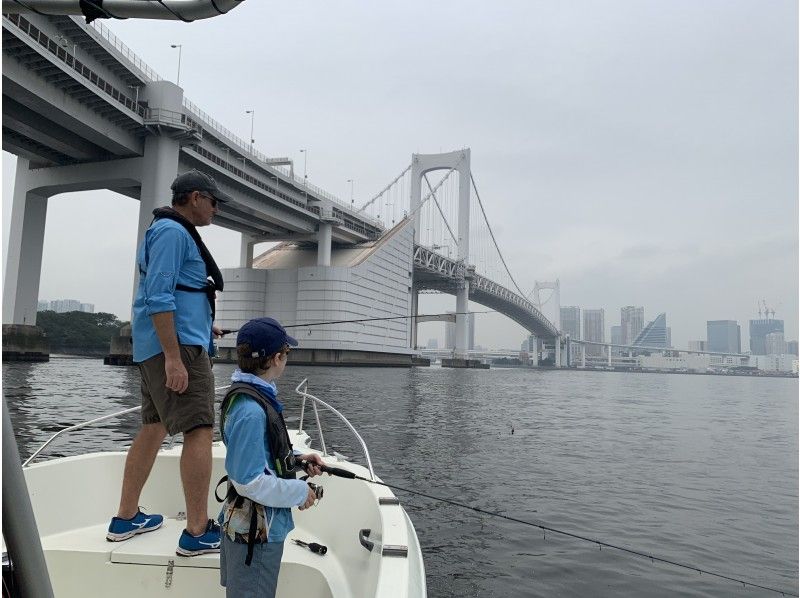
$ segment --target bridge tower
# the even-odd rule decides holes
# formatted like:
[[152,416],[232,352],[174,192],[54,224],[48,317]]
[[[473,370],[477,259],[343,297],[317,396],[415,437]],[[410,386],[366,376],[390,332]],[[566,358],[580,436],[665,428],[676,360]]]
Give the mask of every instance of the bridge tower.
[[[426,173],[437,170],[456,170],[459,176],[457,244],[457,259],[468,265],[469,246],[470,210],[470,149],[466,148],[452,152],[435,154],[412,154],[410,212],[414,222],[414,243],[418,245],[420,238],[420,226],[423,177]],[[456,323],[455,354],[456,358],[466,358],[468,353],[468,325],[467,320],[470,274],[473,270],[466,268],[464,280],[460,281],[456,296]],[[418,296],[418,289],[412,287],[412,297],[413,315],[417,316]],[[416,346],[416,319],[412,319],[412,346]]]

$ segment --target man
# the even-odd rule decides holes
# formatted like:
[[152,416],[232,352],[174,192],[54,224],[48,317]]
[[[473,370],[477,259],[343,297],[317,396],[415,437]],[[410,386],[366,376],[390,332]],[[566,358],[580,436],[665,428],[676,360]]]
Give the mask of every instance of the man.
[[142,396],[142,427],[127,455],[118,514],[112,519],[107,536],[108,541],[121,541],[159,528],[163,522],[163,515],[141,513],[138,506],[140,495],[165,436],[183,433],[184,438],[180,466],[186,505],[186,528],[181,535],[176,553],[182,557],[219,551],[220,533],[218,524],[208,517],[207,506],[211,469],[211,450],[214,419],[214,383],[209,355],[213,353],[213,336],[221,336],[221,330],[213,326],[215,292],[223,289],[222,275],[194,227],[210,225],[220,203],[231,198],[220,190],[213,179],[195,169],[176,178],[172,185],[172,207],[154,210],[155,219],[146,233],[137,255],[140,279],[133,307],[133,360],[140,365]]

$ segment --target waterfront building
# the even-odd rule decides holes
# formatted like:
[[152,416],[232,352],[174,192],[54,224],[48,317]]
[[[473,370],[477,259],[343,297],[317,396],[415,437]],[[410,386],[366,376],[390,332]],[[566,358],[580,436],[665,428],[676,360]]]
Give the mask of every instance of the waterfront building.
[[[605,342],[605,332],[604,309],[585,309],[583,312],[583,340],[597,342]],[[586,355],[598,356],[602,355],[604,350],[603,347],[596,345],[590,345],[586,347]]]
[[750,342],[750,350],[752,355],[766,355],[765,336],[773,332],[784,332],[784,321],[772,318],[767,319],[749,320]]
[[797,357],[793,355],[782,355],[775,354],[771,355],[750,355],[750,365],[756,367],[760,370],[770,372],[797,373],[798,365]]
[[766,355],[784,355],[787,353],[786,349],[786,345],[783,332],[771,332],[764,337],[765,349]]
[[707,341],[701,340],[697,340],[693,341],[688,341],[688,350],[693,351],[705,351],[709,350],[707,347]]
[[741,329],[737,321],[731,320],[716,320],[712,321],[707,321],[707,342],[708,350],[713,352],[732,353],[741,353]]
[[796,340],[792,341],[788,341],[787,346],[787,353],[796,356],[798,356],[798,342],[799,341]]
[[560,308],[561,332],[564,336],[569,335],[572,340],[581,340],[581,309],[577,306],[566,306]]
[[621,344],[628,345],[632,344],[644,327],[644,308],[635,306],[627,306],[621,308],[621,316],[620,320],[621,332]]
[[634,340],[632,344],[635,346],[659,348],[668,348],[670,345],[670,332],[666,325],[666,313],[662,313],[644,327]]
[[[618,345],[623,344],[622,339],[622,334],[623,326],[611,326],[610,331],[610,341],[612,345]],[[612,355],[619,355],[623,352],[619,347],[612,347],[611,349]]]

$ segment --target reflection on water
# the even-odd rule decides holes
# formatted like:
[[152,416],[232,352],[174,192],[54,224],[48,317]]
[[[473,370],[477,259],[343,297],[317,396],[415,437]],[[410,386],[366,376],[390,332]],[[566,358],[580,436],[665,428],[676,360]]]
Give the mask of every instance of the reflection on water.
[[[291,366],[279,384],[289,419],[300,415],[293,389],[304,377],[310,377],[309,392],[337,406],[353,423],[368,443],[377,473],[387,482],[652,553],[659,556],[795,592],[798,588],[798,380],[491,369],[480,371],[437,369],[304,368]],[[416,527],[424,551],[430,596],[731,596],[761,596],[769,593],[662,565],[509,522],[398,492]],[[96,360],[57,358],[46,364],[4,364],[4,391],[24,459],[60,427],[139,404],[137,368],[109,367]],[[138,412],[70,434],[54,443],[47,456],[121,448],[129,443],[139,426]],[[321,414],[329,448],[359,459],[360,449],[337,419]],[[214,367],[218,386],[228,381],[233,366]]]

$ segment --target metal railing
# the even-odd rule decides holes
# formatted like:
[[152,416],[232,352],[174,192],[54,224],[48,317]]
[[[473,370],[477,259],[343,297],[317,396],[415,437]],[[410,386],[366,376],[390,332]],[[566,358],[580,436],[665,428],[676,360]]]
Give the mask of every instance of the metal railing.
[[159,75],[148,65],[127,46],[113,34],[113,32],[99,20],[95,20],[88,24],[84,24],[80,18],[72,16],[72,20],[79,26],[85,29],[93,29],[116,49],[140,71],[149,81],[159,81],[164,79]]
[[327,403],[307,392],[308,386],[308,379],[306,378],[298,384],[294,391],[303,398],[301,409],[298,430],[302,433],[305,411],[306,399],[311,399],[317,427],[320,438],[320,443],[323,449],[323,455],[328,456],[323,433],[319,418],[319,413],[317,407],[318,403],[327,409],[345,423],[360,444],[366,461],[371,480],[375,481],[375,476],[371,460],[368,449],[364,440],[344,415]]
[[[298,432],[303,432],[303,428],[306,400],[311,399],[323,454],[329,456],[325,442],[323,430],[321,426],[317,404],[320,404],[343,421],[357,439],[361,446],[367,465],[371,480],[376,480],[369,451],[363,439],[346,417],[333,407],[324,401],[308,393],[308,379],[304,378],[298,385],[295,390],[302,398],[301,408],[298,428]],[[56,432],[27,458],[21,466],[26,467],[47,447],[55,440],[64,433],[87,427],[97,423],[141,410],[141,406],[137,406],[82,422],[65,428]],[[215,387],[215,392],[229,388],[227,386]],[[174,435],[167,448],[171,448],[175,439]]]

